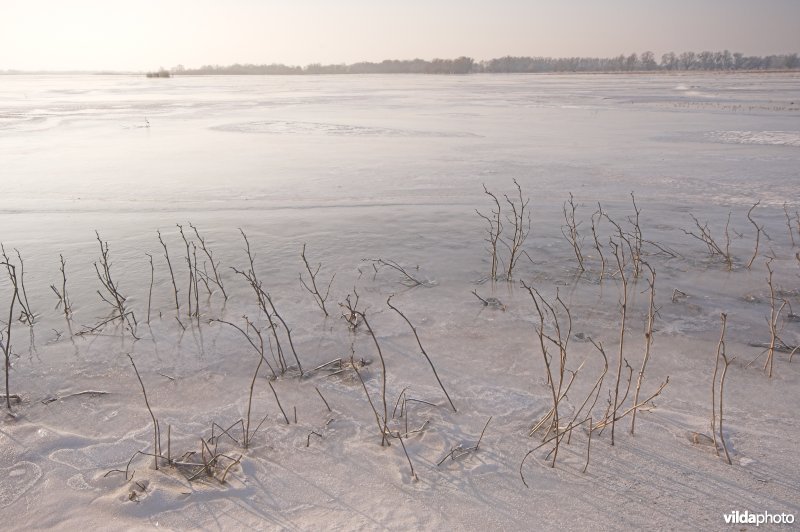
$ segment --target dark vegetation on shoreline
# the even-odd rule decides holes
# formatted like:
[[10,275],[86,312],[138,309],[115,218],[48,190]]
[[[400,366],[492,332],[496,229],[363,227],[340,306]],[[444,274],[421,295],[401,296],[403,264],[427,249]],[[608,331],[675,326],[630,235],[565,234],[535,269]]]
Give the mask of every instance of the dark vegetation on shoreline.
[[483,73],[618,72],[725,71],[757,71],[800,70],[800,59],[797,53],[765,56],[747,56],[726,50],[719,52],[685,52],[678,54],[671,52],[663,54],[659,63],[652,52],[646,51],[640,54],[621,55],[611,58],[572,57],[566,58],[511,56],[480,61],[464,56],[455,59],[411,60],[385,60],[381,62],[361,62],[350,64],[310,64],[304,67],[281,64],[235,64],[226,66],[208,65],[189,70],[181,65],[170,69],[171,74],[188,75],[281,75],[358,74],[460,74]]
[[[649,51],[627,55],[622,54],[609,58],[585,57],[565,57],[561,58],[521,56],[510,56],[478,61],[470,57],[462,56],[455,59],[421,59],[403,60],[389,59],[378,62],[359,62],[351,64],[330,64],[312,63],[303,67],[278,63],[262,64],[205,65],[198,68],[187,68],[181,65],[166,69],[162,67],[155,71],[146,72],[147,77],[170,77],[174,75],[290,75],[357,74],[437,74],[441,75],[489,73],[592,73],[717,71],[760,72],[800,71],[800,57],[797,52],[764,56],[750,56],[725,50],[715,52],[707,51],[697,52],[664,53],[658,62],[654,53]],[[0,70],[0,74],[128,74],[136,72],[126,71],[42,71]]]

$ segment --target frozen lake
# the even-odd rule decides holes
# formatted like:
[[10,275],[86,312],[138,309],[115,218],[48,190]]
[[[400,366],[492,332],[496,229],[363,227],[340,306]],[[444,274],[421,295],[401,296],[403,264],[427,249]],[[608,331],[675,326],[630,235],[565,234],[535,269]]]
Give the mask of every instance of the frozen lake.
[[[719,527],[723,510],[800,510],[797,500],[798,362],[779,352],[772,380],[762,373],[758,345],[769,341],[770,296],[765,261],[771,256],[777,297],[786,302],[779,334],[788,346],[800,344],[798,272],[800,229],[800,73],[671,75],[272,76],[146,78],[139,76],[0,76],[0,243],[21,252],[34,327],[14,322],[11,382],[22,401],[0,427],[0,497],[0,515],[14,515],[16,528],[98,525],[222,528],[252,527],[529,529],[538,518],[546,529],[567,518],[572,526],[605,528]],[[573,412],[590,389],[601,363],[588,338],[604,343],[611,363],[617,364],[621,284],[610,268],[603,277],[589,227],[598,205],[628,229],[633,191],[640,209],[646,259],[657,272],[655,339],[644,394],[671,378],[653,413],[643,414],[635,439],[620,429],[617,448],[595,433],[589,474],[581,474],[587,437],[580,432],[552,471],[543,452],[526,463],[527,491],[517,472],[523,454],[540,442],[526,433],[550,406],[531,299],[516,281],[527,281],[551,298],[558,290],[574,318],[568,371],[587,364],[563,408]],[[371,337],[348,331],[337,304],[357,290],[387,358],[388,396],[399,399],[403,389],[436,405],[416,404],[410,428],[428,423],[405,443],[421,480],[410,482],[398,444],[383,452],[363,390],[355,375],[283,375],[273,382],[288,412],[296,406],[299,422],[284,424],[264,379],[259,379],[253,408],[268,419],[252,448],[225,451],[246,456],[227,484],[190,482],[177,471],[158,473],[134,461],[141,487],[107,473],[152,444],[151,424],[126,353],[134,356],[160,421],[171,426],[173,450],[193,448],[214,422],[228,425],[244,415],[255,354],[240,333],[210,319],[241,321],[243,313],[266,328],[249,285],[229,268],[247,266],[239,227],[247,232],[255,254],[255,268],[289,326],[306,370],[351,353],[376,363]],[[530,201],[532,228],[512,282],[491,283],[484,221],[474,212],[492,209],[483,188],[513,197],[515,178]],[[728,313],[729,352],[737,357],[726,385],[727,425],[735,466],[730,467],[691,438],[708,429],[709,389],[722,312]],[[186,250],[175,225],[194,223],[215,254],[229,298],[200,284],[199,317],[188,318]],[[116,322],[78,336],[109,315],[93,265],[100,255],[94,231],[109,243],[113,274],[137,319],[137,341]],[[631,281],[625,357],[639,371],[648,308],[646,276]],[[390,294],[415,325],[460,410],[449,412],[406,324],[385,305]],[[327,319],[299,284],[302,244],[326,285],[334,272]],[[720,240],[730,213],[731,270],[682,230],[695,230],[692,213]],[[587,267],[582,274],[564,234],[563,202],[573,193]],[[436,464],[456,444],[475,441],[488,416],[493,416],[480,451],[458,461]],[[73,315],[66,320],[49,285],[60,288],[59,253],[65,257]],[[427,284],[412,288],[391,268],[375,269],[365,258],[394,260]],[[173,286],[156,230],[168,245],[182,308],[175,313]],[[365,365],[365,388],[378,398],[381,367]],[[5,319],[12,289],[3,269],[0,278],[0,316]],[[611,262],[611,224],[599,221],[600,244]],[[750,269],[756,232],[746,213],[758,201],[752,216],[765,231]],[[146,253],[153,254],[152,320],[146,325],[151,270]],[[470,292],[502,300],[502,307],[484,307]],[[606,381],[595,415],[602,415],[611,381]],[[314,385],[333,403],[329,413],[318,400]],[[84,390],[107,391],[102,395],[69,396]]]
[[796,74],[678,75],[508,75],[453,77],[422,76],[184,77],[164,79],[124,76],[3,76],[0,85],[0,156],[3,162],[1,211],[163,211],[184,212],[337,205],[474,203],[480,196],[480,184],[516,177],[543,196],[591,186],[593,196],[609,196],[634,189],[641,197],[667,194],[680,202],[734,202],[750,190],[761,190],[767,200],[781,202],[790,191],[800,145],[800,77]]

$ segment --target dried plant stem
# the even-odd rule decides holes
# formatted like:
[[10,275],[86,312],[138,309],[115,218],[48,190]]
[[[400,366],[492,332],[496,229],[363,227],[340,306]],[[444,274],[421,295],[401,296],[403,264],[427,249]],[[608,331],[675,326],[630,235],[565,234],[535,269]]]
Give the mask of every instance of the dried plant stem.
[[[587,412],[587,417],[590,417],[601,391],[604,379],[608,371],[608,360],[602,345],[602,343],[597,343],[590,338],[590,341],[599,352],[604,360],[604,367],[601,373],[597,379],[593,387],[587,395],[580,407],[576,411],[568,426],[575,426],[575,423],[588,403],[589,399],[594,395],[594,399]],[[567,443],[569,443],[571,436],[571,432]]]
[[721,313],[721,329],[720,338],[717,346],[714,371],[712,377],[712,389],[711,428],[712,438],[717,456],[719,456],[719,450],[716,437],[717,424],[716,415],[716,384],[720,358],[723,354],[725,350],[725,339],[727,315],[726,313]]
[[484,215],[480,211],[476,210],[476,214],[487,222],[487,233],[486,242],[488,242],[491,261],[490,278],[495,281],[498,275],[499,263],[498,244],[500,241],[503,228],[501,220],[501,208],[497,197],[487,189],[485,183],[483,186],[485,194],[491,198],[494,204],[494,209],[490,210],[491,216]]
[[380,345],[375,334],[368,321],[365,313],[360,311],[354,311],[358,314],[365,325],[376,347],[381,364],[382,382],[382,390],[383,418],[382,422],[383,426],[382,431],[382,445],[386,444],[386,436],[388,432],[388,408],[386,396],[387,376],[385,361]]
[[[570,192],[568,201],[563,203],[563,212],[566,226],[562,226],[561,230],[563,235],[571,245],[577,260],[579,269],[581,272],[585,271],[583,255],[581,251],[581,240],[578,229],[580,222],[576,222],[575,214],[577,208],[574,202],[572,193]],[[567,204],[570,208],[568,212]]]
[[130,354],[128,354],[128,359],[129,358],[134,370],[141,387],[146,406],[153,422],[154,438],[154,466],[157,471],[158,469],[158,461],[160,445],[158,435],[158,423],[149,404],[145,387],[134,361]]
[[786,202],[784,202],[783,207],[786,219],[786,222],[790,238],[792,247],[796,247],[796,242],[794,236],[794,230],[792,227],[792,220],[788,211]]
[[211,290],[205,277],[203,277],[197,266],[197,248],[194,242],[191,242],[192,252],[192,261],[191,268],[193,272],[195,307],[195,317],[199,319],[200,314],[199,309],[199,282],[202,280],[209,295],[211,294]]
[[318,388],[318,387],[315,386],[315,389],[318,394],[322,400],[329,412],[332,412],[332,410],[327,401],[322,394]]
[[151,323],[150,322],[151,313],[152,293],[154,282],[154,268],[153,257],[150,253],[146,253],[148,258],[151,271],[151,277],[149,287],[148,296],[147,319],[147,324]]
[[277,393],[274,388],[271,382],[269,380],[268,382],[269,386],[272,391],[274,396],[276,400],[276,402],[284,418],[287,425],[290,424],[289,418],[287,416],[279,400]]
[[176,313],[179,313],[180,311],[178,296],[178,291],[173,269],[169,255],[167,246],[163,240],[159,229],[157,232],[159,241],[164,249],[164,254],[168,267],[170,274],[171,281],[173,286],[173,290],[175,303]]
[[[285,332],[294,358],[296,362],[301,378],[304,374],[303,369],[297,353],[294,346],[291,334],[291,330],[286,322],[278,312],[269,294],[263,291],[259,285],[259,289],[270,306],[273,314],[280,322]],[[273,325],[272,330],[276,332],[274,324]],[[277,341],[277,334],[276,336],[276,343]],[[272,322],[271,318],[269,322]]]
[[503,195],[511,210],[511,216],[506,218],[513,228],[512,236],[509,242],[503,241],[509,251],[509,257],[506,274],[507,280],[511,281],[513,272],[518,260],[522,255],[527,253],[522,250],[522,246],[527,238],[531,227],[531,222],[530,213],[525,211],[531,199],[523,199],[521,187],[515,178],[513,181],[517,189],[518,200],[518,204],[506,195]]
[[390,296],[387,300],[387,305],[401,316],[411,329],[419,346],[420,350],[428,362],[437,381],[440,387],[447,398],[450,405],[455,412],[458,412],[452,400],[445,388],[432,361],[422,345],[416,329],[407,317],[397,308],[391,304],[391,298],[394,296]]
[[306,245],[304,242],[301,253],[301,257],[303,261],[310,278],[311,287],[306,283],[301,272],[299,275],[301,285],[314,297],[315,301],[327,318],[329,315],[325,305],[329,295],[332,283],[335,277],[335,274],[332,275],[325,291],[324,296],[320,291],[317,285],[317,276],[322,266],[320,262],[313,271],[305,255]]
[[[648,281],[650,295],[649,296],[648,319],[645,334],[645,351],[640,371],[639,370],[634,396],[634,404],[638,404],[639,395],[647,364],[649,360],[653,338],[654,327],[654,321],[656,312],[655,303],[655,285],[656,273],[648,263],[644,262],[645,267],[650,271],[650,277]],[[635,408],[632,414],[630,433],[633,435],[635,430],[635,424],[637,411]]]
[[409,286],[415,287],[416,286],[425,286],[430,284],[418,279],[409,273],[407,269],[403,268],[400,264],[393,260],[378,258],[374,259],[363,259],[361,260],[372,262],[373,266],[377,270],[377,266],[388,267],[397,271],[403,275],[404,279],[403,283]]
[[282,374],[287,370],[283,353],[283,349],[278,334],[277,325],[272,317],[276,318],[283,326],[284,330],[301,376],[302,377],[304,373],[297,353],[294,346],[291,334],[291,330],[286,322],[278,312],[268,292],[263,289],[261,281],[257,277],[254,264],[254,257],[247,236],[244,231],[240,227],[240,232],[246,244],[245,250],[248,258],[249,266],[249,270],[243,271],[233,268],[234,272],[242,276],[247,280],[254,292],[259,306],[266,316],[270,324],[270,328],[275,341]]
[[729,361],[724,352],[721,354],[724,364],[722,374],[720,378],[719,401],[719,435],[725,455],[726,460],[729,465],[733,465],[732,464],[723,432],[723,409],[724,383],[728,368],[733,359]]
[[[629,414],[635,409],[640,409],[652,401],[656,397],[660,395],[663,390],[669,383],[669,377],[668,375],[664,382],[660,385],[658,389],[646,399],[638,403],[633,405],[618,415],[610,414],[608,412],[604,415],[603,420],[595,424],[595,429],[602,429],[611,424],[615,421],[619,421]],[[610,411],[610,404],[609,409]]]
[[629,221],[633,227],[631,254],[631,258],[634,266],[634,277],[638,278],[641,271],[642,257],[643,240],[640,222],[640,217],[641,211],[638,207],[635,200],[635,196],[633,192],[630,194],[634,211],[634,215],[633,219],[629,218]]
[[[606,262],[605,257],[602,251],[602,247],[599,241],[597,230],[600,221],[604,215],[601,204],[598,201],[598,211],[592,214],[591,221],[591,229],[596,251],[598,252],[598,255],[601,262],[600,281],[602,281],[604,277],[606,268]],[[595,221],[595,216],[597,217],[597,221]]]
[[382,446],[384,445],[386,433],[386,423],[381,424],[381,419],[368,391],[365,383],[358,369],[358,366],[351,356],[351,365],[355,372],[361,384],[374,415],[379,432],[382,434]]
[[112,307],[119,314],[113,319],[120,319],[123,325],[127,324],[129,330],[134,339],[138,339],[135,332],[136,324],[136,320],[133,312],[127,310],[125,306],[126,298],[120,292],[118,286],[112,277],[111,270],[111,264],[109,256],[109,245],[101,239],[99,233],[95,232],[97,240],[100,246],[101,254],[99,265],[95,261],[94,266],[98,278],[108,297],[104,296],[99,290],[97,292],[101,299]]
[[193,296],[193,292],[195,285],[195,278],[190,249],[190,244],[184,233],[182,225],[176,224],[179,230],[179,234],[184,242],[186,250],[186,260],[188,268],[188,294],[187,298],[188,304],[188,317],[190,318],[194,316],[192,309]]
[[32,326],[35,320],[35,314],[30,310],[30,306],[28,299],[24,281],[24,263],[19,250],[15,248],[15,252],[18,258],[20,267],[19,276],[19,281],[20,293],[23,297],[20,301],[21,306],[24,310],[26,316],[26,320],[29,326]]
[[9,385],[10,379],[11,334],[14,310],[14,305],[18,298],[18,287],[16,277],[16,267],[8,262],[1,263],[6,266],[8,270],[10,279],[13,287],[13,293],[9,308],[9,317],[7,323],[5,340],[2,344],[4,358],[5,380],[5,395],[8,410],[11,410],[10,395],[10,389]]
[[619,245],[614,245],[615,255],[619,270],[622,288],[622,296],[620,301],[621,309],[621,316],[619,340],[618,367],[615,389],[612,418],[611,437],[611,445],[613,446],[615,442],[615,423],[616,419],[615,414],[621,405],[618,401],[619,395],[619,387],[621,379],[621,373],[622,369],[626,319],[627,313],[628,291],[628,282],[625,275],[624,260],[624,249]]
[[[536,327],[536,331],[544,361],[553,403],[551,413],[544,417],[544,422],[552,415],[552,422],[549,429],[545,433],[545,439],[552,431],[559,435],[559,404],[569,389],[578,371],[573,372],[569,382],[564,386],[567,358],[567,350],[572,328],[572,318],[567,306],[556,291],[556,305],[560,307],[566,315],[567,322],[564,328],[559,317],[559,313],[554,305],[545,300],[537,290],[528,285],[523,280],[522,285],[528,292],[532,299],[540,321]],[[557,383],[554,373],[551,360],[555,355],[551,356],[548,349],[548,345],[552,345],[557,350],[558,362],[557,372],[558,378]],[[557,437],[553,452],[553,461],[551,466],[555,468],[561,437]],[[554,333],[550,335],[545,332],[548,321],[550,322]],[[542,423],[541,421],[531,432],[535,431]]]
[[402,437],[398,431],[394,436],[398,438],[400,442],[409,465],[411,472],[411,476],[415,481],[418,480],[417,474],[415,473],[411,459],[406,448]]
[[525,462],[529,456],[552,441],[558,441],[563,437],[565,433],[574,429],[588,422],[591,418],[587,418],[576,425],[569,426],[560,431],[557,430],[556,433],[548,438],[540,444],[526,453],[521,461],[519,468],[519,473],[524,486],[529,487],[524,477],[523,468]]
[[747,268],[750,269],[757,256],[759,247],[760,236],[763,231],[763,226],[759,226],[752,217],[752,213],[755,208],[761,203],[758,201],[748,210],[747,215],[748,220],[751,222],[756,229],[756,237],[754,251],[752,256],[750,260],[747,265]]
[[768,375],[771,379],[773,372],[774,353],[778,340],[778,323],[781,314],[787,302],[783,301],[781,305],[776,310],[776,302],[778,301],[775,296],[775,292],[773,282],[773,271],[771,267],[771,258],[766,261],[766,266],[768,273],[767,280],[770,292],[770,303],[771,307],[769,323],[771,338],[767,353],[767,357],[763,370],[768,371]]
[[66,262],[62,254],[59,255],[60,261],[61,283],[61,287],[60,291],[55,285],[49,285],[59,299],[59,302],[57,306],[61,306],[66,319],[70,320],[72,312],[71,309],[71,302],[68,296],[67,289],[67,279],[65,271],[65,266]]
[[349,294],[345,297],[345,301],[338,304],[342,310],[342,317],[347,322],[349,330],[354,332],[359,324],[359,315],[357,312],[357,308],[359,300],[359,295],[354,285],[353,294],[355,297],[355,301],[351,300],[351,295]]
[[[3,245],[0,242],[0,251],[5,265],[10,279],[13,285],[16,299],[20,306],[21,310],[20,321],[32,327],[35,320],[35,316],[28,305],[26,292],[24,285],[24,264],[20,252],[15,249],[19,262],[19,272],[16,271],[16,267],[12,265],[11,259],[9,258]],[[12,275],[12,268],[14,271]]]
[[[261,367],[264,361],[263,351],[259,357],[259,360],[251,380],[249,391],[244,436],[244,447],[248,449],[250,442],[250,432],[251,414],[252,402],[255,384]],[[262,343],[262,350],[263,350],[263,341]]]
[[685,234],[703,242],[706,245],[709,255],[713,256],[717,255],[722,256],[726,263],[728,271],[733,270],[733,259],[730,250],[730,240],[729,229],[731,213],[729,212],[724,231],[725,239],[725,245],[723,249],[713,238],[707,222],[701,225],[699,221],[694,215],[690,214],[690,216],[694,222],[700,234],[682,229]]
[[214,277],[212,280],[214,284],[218,286],[223,295],[224,299],[227,300],[228,296],[226,292],[220,275],[218,269],[218,262],[214,262],[213,253],[206,245],[205,239],[200,234],[197,228],[189,222],[189,227],[193,230],[200,244],[200,248],[208,259],[211,266]]
[[592,434],[593,432],[592,419],[590,416],[589,419],[588,439],[587,446],[587,456],[585,465],[581,473],[586,473],[589,464],[590,458],[590,453]]
[[[246,330],[231,322],[219,319],[215,319],[209,320],[209,323],[218,322],[231,326],[237,330],[246,338],[248,342],[253,348],[260,355],[260,359],[266,363],[272,373],[273,377],[278,378],[274,368],[266,359],[262,333],[248,317],[244,316]],[[251,330],[255,336],[255,340],[249,333]]]

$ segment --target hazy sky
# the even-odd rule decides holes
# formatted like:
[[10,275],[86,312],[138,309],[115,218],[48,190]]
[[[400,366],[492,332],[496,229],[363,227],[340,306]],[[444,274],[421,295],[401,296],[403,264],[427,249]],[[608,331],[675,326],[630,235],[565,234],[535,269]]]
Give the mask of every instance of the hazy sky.
[[729,50],[758,55],[800,51],[800,0],[562,0],[558,1],[490,0],[0,0],[0,69],[82,69],[147,70],[161,66],[275,62],[304,65],[313,62],[336,63],[393,58],[447,58],[465,55],[482,60],[507,55],[584,56],[607,56],[651,50],[658,56],[667,51]]

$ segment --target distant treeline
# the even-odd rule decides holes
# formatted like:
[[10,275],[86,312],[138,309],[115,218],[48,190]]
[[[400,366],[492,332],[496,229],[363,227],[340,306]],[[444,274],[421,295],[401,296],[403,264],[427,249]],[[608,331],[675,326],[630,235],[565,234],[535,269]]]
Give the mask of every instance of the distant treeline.
[[463,56],[455,59],[441,59],[385,60],[381,62],[361,62],[350,64],[324,65],[317,63],[303,67],[280,64],[236,64],[228,66],[208,65],[195,69],[187,69],[182,66],[173,68],[171,73],[189,75],[208,75],[213,74],[236,75],[371,74],[390,74],[397,73],[420,74],[517,73],[582,72],[684,71],[787,70],[800,69],[800,60],[797,53],[765,56],[747,56],[725,50],[721,52],[685,52],[678,54],[671,52],[663,54],[658,62],[653,53],[648,51],[639,54],[621,55],[611,58],[591,58],[583,57],[561,58],[539,57],[505,57],[482,61]]

